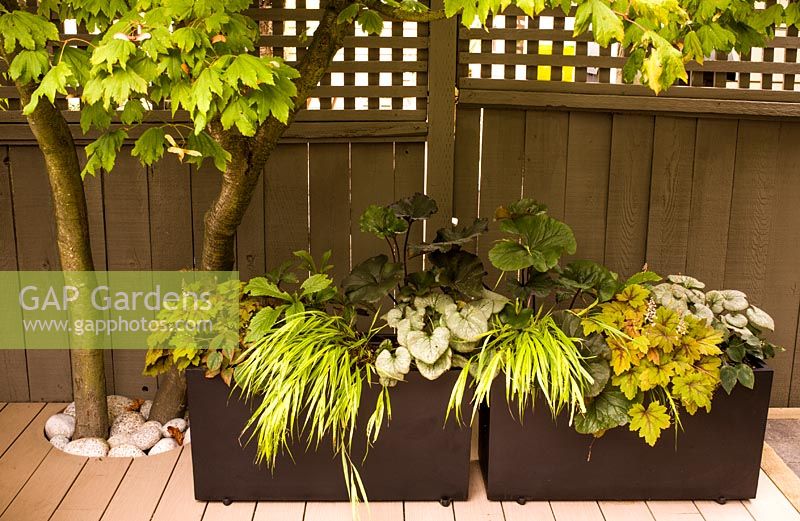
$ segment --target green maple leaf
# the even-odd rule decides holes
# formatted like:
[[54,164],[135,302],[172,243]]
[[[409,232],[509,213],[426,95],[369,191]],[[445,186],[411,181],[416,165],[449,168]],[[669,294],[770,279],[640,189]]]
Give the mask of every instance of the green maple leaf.
[[646,408],[641,404],[636,404],[627,411],[630,417],[629,429],[638,433],[650,446],[654,446],[660,436],[661,431],[669,427],[671,422],[671,419],[665,406],[656,401],[652,401]]
[[621,42],[625,39],[625,33],[623,23],[620,17],[613,11],[609,5],[602,0],[589,0],[578,6],[576,13],[574,34],[578,35],[586,32],[591,24],[594,40],[603,47],[607,46],[614,40]]
[[31,97],[31,101],[25,107],[23,111],[25,115],[31,114],[38,104],[39,100],[44,96],[52,103],[55,99],[57,93],[66,94],[66,89],[72,74],[66,62],[62,61],[47,72],[43,78],[40,84]]
[[141,136],[137,139],[131,155],[139,158],[143,165],[150,165],[161,159],[165,150],[165,132],[163,128],[159,127],[153,127],[143,132]]
[[83,178],[87,173],[93,175],[102,168],[108,172],[112,170],[115,162],[117,153],[121,147],[128,134],[122,130],[115,130],[103,134],[95,141],[86,146],[87,162],[81,174]]
[[43,50],[32,51],[30,50],[22,50],[14,57],[8,70],[8,72],[11,78],[24,84],[37,80],[41,76],[49,69],[49,56],[47,52]]
[[59,32],[56,26],[42,17],[23,10],[14,10],[14,11],[0,15],[0,34],[2,34],[3,43],[6,53],[12,54],[18,46],[23,49],[32,50],[44,48],[48,41],[55,41],[59,39]]

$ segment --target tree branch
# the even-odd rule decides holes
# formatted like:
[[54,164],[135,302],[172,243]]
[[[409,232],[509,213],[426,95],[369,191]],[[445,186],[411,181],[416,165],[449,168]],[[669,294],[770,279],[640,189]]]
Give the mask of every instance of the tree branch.
[[414,11],[390,6],[384,3],[380,0],[360,0],[362,4],[370,9],[375,11],[387,18],[400,21],[419,22],[427,22],[445,19],[446,17],[444,10],[428,11]]

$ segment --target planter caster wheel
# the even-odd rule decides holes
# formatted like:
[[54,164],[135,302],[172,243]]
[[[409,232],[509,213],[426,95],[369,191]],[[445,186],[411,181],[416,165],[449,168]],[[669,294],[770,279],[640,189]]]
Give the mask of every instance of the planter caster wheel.
[[727,498],[723,497],[720,497],[716,499],[715,502],[721,505],[725,505],[727,502]]
[[516,499],[516,503],[520,505],[525,505],[527,502],[526,498],[520,497]]
[[441,506],[446,508],[451,506],[451,499],[446,497],[444,497],[440,499],[439,502]]
[[224,497],[226,498],[223,498],[222,502],[224,506],[230,506],[233,502],[230,498]]

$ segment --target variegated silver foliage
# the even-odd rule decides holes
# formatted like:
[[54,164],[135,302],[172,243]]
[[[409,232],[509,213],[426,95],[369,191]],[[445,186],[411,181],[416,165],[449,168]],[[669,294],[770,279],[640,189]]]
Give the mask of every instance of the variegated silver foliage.
[[397,335],[397,345],[385,340],[376,361],[376,368],[384,386],[392,386],[403,379],[410,370],[412,361],[419,372],[427,379],[434,380],[454,366],[461,366],[465,356],[477,350],[488,330],[490,317],[502,310],[508,301],[505,297],[485,289],[482,298],[466,302],[456,301],[447,294],[436,292],[416,297],[412,301],[400,303],[382,317],[389,327],[393,328]]
[[736,336],[748,345],[759,348],[765,343],[763,337],[766,331],[774,331],[774,322],[771,316],[749,302],[745,293],[737,290],[715,290],[705,291],[705,284],[692,277],[681,275],[669,275],[666,282],[655,286],[652,293],[656,303],[683,313],[687,313],[702,319],[722,332],[726,340]]

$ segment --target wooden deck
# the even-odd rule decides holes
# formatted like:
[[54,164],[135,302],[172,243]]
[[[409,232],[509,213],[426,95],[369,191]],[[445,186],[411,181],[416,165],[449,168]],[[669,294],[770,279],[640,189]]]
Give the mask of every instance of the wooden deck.
[[[227,507],[219,503],[198,502],[193,500],[191,446],[153,457],[135,459],[89,459],[67,455],[51,447],[43,437],[43,424],[48,417],[63,408],[63,404],[24,403],[0,404],[0,521],[143,521],[147,520],[170,521],[351,521],[350,505],[346,503],[237,503]],[[723,506],[706,501],[632,502],[536,502],[525,504],[491,502],[486,499],[478,468],[474,465],[469,500],[445,508],[434,502],[414,503],[371,503],[369,514],[363,506],[361,519],[379,521],[615,521],[800,521],[800,515],[767,475],[762,471],[758,497],[749,501],[733,501]]]

